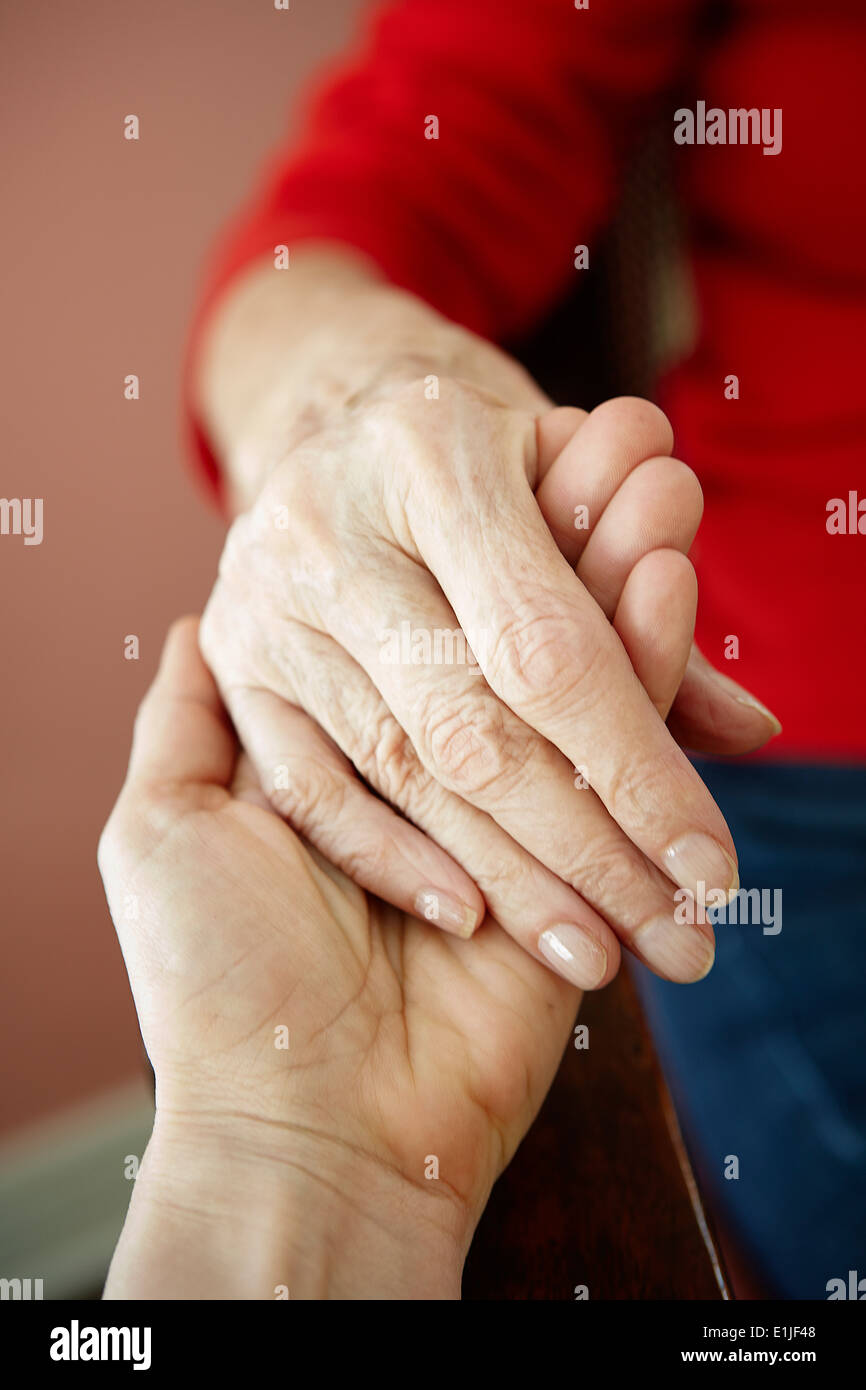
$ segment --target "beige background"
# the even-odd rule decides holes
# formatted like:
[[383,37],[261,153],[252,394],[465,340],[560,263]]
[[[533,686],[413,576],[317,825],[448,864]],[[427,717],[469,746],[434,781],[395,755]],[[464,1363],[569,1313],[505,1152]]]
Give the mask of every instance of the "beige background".
[[[43,545],[24,547],[22,537],[0,536],[0,725],[3,749],[0,848],[2,976],[0,983],[0,1131],[8,1131],[140,1073],[142,1060],[134,1014],[95,864],[97,836],[122,778],[134,710],[153,670],[165,628],[174,615],[202,607],[219,553],[222,525],[197,493],[182,459],[178,422],[179,363],[200,260],[215,229],[245,191],[262,158],[282,131],[298,84],[355,30],[361,0],[292,0],[289,13],[275,11],[270,0],[156,0],[120,5],[114,0],[33,1],[0,7],[1,203],[0,496],[44,498]],[[142,123],[139,143],[122,139],[123,117],[134,112]],[[141,400],[125,402],[122,382],[128,372],[141,376]],[[123,638],[132,632],[140,638],[141,661],[124,661]]]

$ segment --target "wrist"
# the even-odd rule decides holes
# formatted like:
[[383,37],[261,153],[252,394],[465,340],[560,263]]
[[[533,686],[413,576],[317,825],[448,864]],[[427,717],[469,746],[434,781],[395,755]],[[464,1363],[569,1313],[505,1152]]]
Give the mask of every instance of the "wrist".
[[186,1299],[459,1299],[462,1264],[473,1229],[465,1210],[433,1182],[425,1189],[411,1182],[360,1146],[301,1127],[275,1125],[246,1117],[204,1119],[194,1123],[158,1120],[141,1165],[129,1212],[106,1285],[107,1299]]
[[276,272],[268,262],[257,265],[240,278],[217,308],[204,340],[197,393],[200,413],[228,475],[237,509],[248,506],[276,467],[300,442],[349,418],[354,411],[414,382],[452,380],[478,390],[497,403],[538,412],[551,404],[521,366],[500,349],[446,319],[420,299],[385,282],[365,260],[347,248],[310,246],[299,252],[290,271]]

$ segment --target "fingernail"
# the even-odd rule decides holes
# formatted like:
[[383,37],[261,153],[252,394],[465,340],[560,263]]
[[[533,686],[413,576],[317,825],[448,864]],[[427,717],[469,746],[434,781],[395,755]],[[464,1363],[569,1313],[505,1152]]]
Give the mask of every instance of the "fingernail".
[[715,954],[714,943],[697,926],[678,922],[671,916],[660,916],[643,924],[632,934],[630,945],[652,969],[677,982],[695,982],[705,977],[712,966]]
[[717,841],[708,835],[695,833],[683,837],[665,850],[664,857],[668,874],[680,887],[695,893],[701,883],[704,892],[710,889],[721,889],[730,895],[738,890],[739,878],[736,863]]
[[718,671],[708,663],[709,668],[716,683],[730,696],[738,703],[759,713],[767,720],[772,727],[774,734],[781,733],[782,725],[776,716],[747,690],[729,677]]
[[583,989],[594,989],[599,985],[607,970],[607,954],[603,947],[587,932],[569,923],[560,923],[546,930],[539,937],[538,946],[541,953],[560,975],[573,984]]
[[764,705],[754,697],[746,693],[735,697],[738,703],[755,710],[762,714],[771,726],[775,735],[777,735],[782,732],[782,727],[781,723],[775,715]]
[[417,893],[414,902],[414,910],[417,915],[465,939],[470,938],[478,924],[479,917],[476,911],[455,897],[436,889],[424,888]]

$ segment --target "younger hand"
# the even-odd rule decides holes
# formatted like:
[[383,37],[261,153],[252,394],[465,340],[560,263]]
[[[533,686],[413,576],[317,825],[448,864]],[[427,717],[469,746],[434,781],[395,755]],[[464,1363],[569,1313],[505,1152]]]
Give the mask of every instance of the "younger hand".
[[470,942],[446,935],[369,897],[308,848],[267,805],[229,727],[216,688],[197,651],[197,622],[188,618],[171,630],[158,677],[139,712],[127,780],[100,842],[99,860],[156,1082],[157,1119],[107,1286],[107,1297],[271,1298],[283,1287],[294,1297],[395,1298],[458,1297],[463,1258],[490,1189],[529,1127],[552,1080],[579,1001],[579,993],[528,955],[489,917]]

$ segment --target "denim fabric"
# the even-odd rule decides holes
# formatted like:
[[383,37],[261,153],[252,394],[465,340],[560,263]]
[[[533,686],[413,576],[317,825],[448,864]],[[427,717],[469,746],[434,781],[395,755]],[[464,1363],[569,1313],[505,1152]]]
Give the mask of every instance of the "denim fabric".
[[[696,764],[726,817],[738,848],[742,888],[782,889],[782,930],[766,934],[761,924],[731,925],[725,911],[714,913],[718,954],[711,974],[698,985],[669,985],[638,966],[638,983],[690,1149],[726,1221],[777,1297],[826,1299],[828,1281],[855,1270],[866,1279],[866,787],[866,767],[700,762]],[[728,1155],[739,1158],[739,1178],[724,1178]]]

